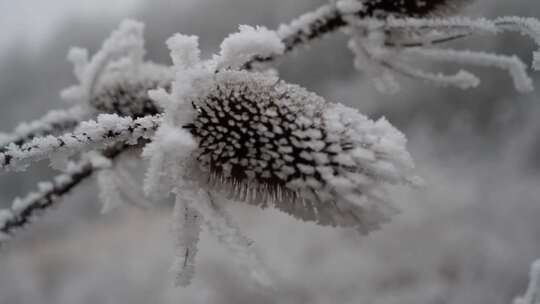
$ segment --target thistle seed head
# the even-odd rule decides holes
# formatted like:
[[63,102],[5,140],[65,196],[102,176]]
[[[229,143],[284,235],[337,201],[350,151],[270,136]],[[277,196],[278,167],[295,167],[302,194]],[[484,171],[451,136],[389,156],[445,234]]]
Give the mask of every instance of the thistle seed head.
[[465,6],[472,2],[472,0],[364,0],[367,11],[379,12],[384,15],[391,14],[406,17],[420,18],[429,17],[442,16],[454,14]]
[[229,198],[264,207],[273,206],[300,219],[324,225],[354,227],[365,233],[387,220],[392,209],[383,195],[385,185],[407,183],[413,165],[405,146],[405,137],[385,120],[372,121],[354,109],[335,103],[330,103],[298,86],[286,83],[266,74],[241,71],[222,71],[214,75],[214,85],[208,88],[205,94],[190,101],[196,111],[193,122],[184,126],[194,137],[198,143],[195,155],[198,165],[197,172],[203,185],[212,190],[226,192]]
[[168,90],[173,77],[169,67],[164,66],[151,63],[145,63],[140,66],[140,70],[134,75],[133,71],[129,69],[122,69],[110,71],[102,75],[90,99],[90,105],[102,113],[113,113],[124,116],[139,117],[158,114],[162,110],[148,95],[148,91],[160,87],[162,87]]

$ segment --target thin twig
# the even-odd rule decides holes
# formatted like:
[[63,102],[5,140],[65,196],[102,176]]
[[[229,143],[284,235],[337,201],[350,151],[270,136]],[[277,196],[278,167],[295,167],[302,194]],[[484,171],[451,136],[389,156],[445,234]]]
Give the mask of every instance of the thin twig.
[[68,132],[74,129],[79,123],[81,121],[87,118],[87,111],[78,106],[65,110],[52,110],[39,119],[32,122],[24,123],[19,124],[11,134],[4,134],[2,139],[0,139],[0,152],[5,152],[7,148],[10,144],[21,146],[35,138],[40,137]]
[[[68,172],[57,176],[50,183],[42,183],[40,189],[27,195],[27,196],[14,202],[12,207],[8,210],[0,211],[0,243],[12,235],[15,231],[28,225],[40,213],[52,208],[57,205],[62,198],[77,186],[92,176],[93,173],[100,168],[89,159],[85,159],[71,165]],[[107,149],[101,154],[108,159],[114,159],[130,147],[127,145],[121,144]]]
[[161,121],[161,115],[143,117],[138,119],[133,119],[129,117],[120,117],[114,114],[101,114],[96,121],[83,122],[78,129],[73,132],[57,137],[52,136],[40,138],[35,138],[30,142],[20,147],[12,145],[8,147],[6,151],[0,154],[0,169],[9,169],[22,170],[29,162],[45,159],[52,153],[65,153],[70,154],[87,151],[93,149],[98,149],[104,146],[120,142],[136,144],[139,139],[147,139],[151,137]]

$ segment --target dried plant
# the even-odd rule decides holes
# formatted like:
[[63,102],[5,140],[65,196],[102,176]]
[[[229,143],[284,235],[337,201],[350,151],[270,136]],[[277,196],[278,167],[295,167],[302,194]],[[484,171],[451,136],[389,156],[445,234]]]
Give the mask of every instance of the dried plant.
[[[27,169],[33,162],[50,158],[52,166],[62,172],[53,181],[39,184],[38,190],[14,202],[11,208],[0,212],[0,242],[5,242],[19,229],[28,225],[34,217],[56,205],[63,196],[92,175],[97,175],[105,211],[125,200],[140,200],[139,191],[127,174],[121,172],[117,163],[130,158],[145,158],[149,165],[143,187],[146,200],[175,197],[175,223],[178,233],[177,284],[188,285],[195,272],[195,260],[201,224],[232,250],[256,282],[271,287],[271,279],[247,238],[240,231],[226,211],[227,202],[239,201],[263,207],[274,207],[299,219],[323,225],[353,228],[364,234],[378,228],[395,214],[397,209],[385,193],[393,185],[416,185],[422,182],[414,173],[414,164],[406,148],[406,137],[384,119],[373,121],[350,107],[330,102],[304,88],[282,81],[270,64],[286,54],[340,30],[350,36],[349,46],[355,56],[354,66],[371,76],[376,88],[387,93],[399,90],[398,75],[442,86],[453,86],[465,89],[479,86],[480,79],[468,71],[459,71],[453,75],[424,71],[414,66],[414,61],[423,60],[492,67],[508,71],[518,92],[527,92],[534,89],[526,66],[519,57],[447,48],[447,42],[465,37],[515,31],[530,37],[540,46],[540,21],[532,18],[502,17],[493,20],[469,18],[457,15],[470,0],[403,0],[339,0],[324,6],[272,31],[262,27],[243,26],[224,40],[219,53],[207,60],[201,60],[197,37],[176,34],[167,41],[173,64],[169,66],[144,61],[143,24],[127,20],[104,42],[100,51],[90,58],[86,50],[73,48],[68,55],[79,83],[63,91],[62,97],[75,105],[67,110],[50,112],[35,122],[23,124],[1,138],[0,168],[6,171]],[[532,68],[540,69],[540,52],[534,52]],[[128,150],[141,151],[117,159]]]

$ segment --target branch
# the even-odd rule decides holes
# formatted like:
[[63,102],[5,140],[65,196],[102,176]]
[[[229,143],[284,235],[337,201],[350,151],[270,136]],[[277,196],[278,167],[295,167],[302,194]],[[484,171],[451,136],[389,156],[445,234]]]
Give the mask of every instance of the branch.
[[36,137],[40,137],[44,136],[57,134],[72,130],[74,128],[83,120],[88,117],[88,112],[81,107],[76,106],[66,110],[53,110],[49,112],[41,118],[32,122],[19,124],[12,133],[3,135],[0,139],[0,152],[5,152],[8,145],[12,144],[20,146]]
[[0,154],[0,169],[7,169],[24,170],[28,163],[48,158],[52,154],[59,154],[63,156],[68,156],[74,153],[103,148],[108,145],[120,142],[135,145],[139,139],[149,139],[160,124],[161,120],[161,115],[143,117],[135,120],[129,117],[120,117],[115,114],[102,114],[98,116],[97,121],[82,122],[75,132],[56,137],[52,136],[35,138],[30,142],[22,146],[11,145],[7,147],[6,151]]
[[[494,20],[465,18],[461,17],[441,18],[430,18],[429,10],[437,10],[446,5],[446,1],[422,2],[426,6],[420,9],[414,1],[366,1],[361,4],[354,0],[341,0],[335,5],[326,5],[313,12],[305,14],[287,25],[282,25],[277,32],[285,46],[285,53],[341,29],[355,30],[364,39],[372,32],[379,31],[383,37],[381,47],[392,49],[397,53],[405,51],[405,55],[419,55],[433,59],[443,60],[483,66],[492,66],[508,70],[518,91],[527,92],[532,91],[532,80],[528,77],[525,66],[519,58],[478,52],[446,50],[425,50],[421,47],[449,42],[476,34],[496,34],[506,31],[515,31],[531,38],[540,49],[540,21],[534,18],[508,17],[501,17]],[[400,63],[383,60],[378,63],[387,69],[411,77],[444,85],[454,85],[461,88],[476,87],[480,81],[469,72],[460,72],[455,75],[428,73]],[[279,55],[275,54],[267,57],[255,56],[243,66],[249,69],[252,65],[277,59]],[[533,69],[540,70],[540,50],[533,53]],[[339,6],[341,2],[348,2],[345,10]],[[406,53],[410,47],[414,49]]]
[[387,54],[383,56],[377,52],[369,49],[362,45],[358,45],[364,52],[366,57],[370,60],[377,63],[383,67],[410,78],[427,82],[433,83],[440,86],[454,86],[462,89],[466,89],[477,86],[480,81],[477,77],[470,73],[462,70],[455,74],[451,75],[440,73],[435,73],[424,71],[394,59],[387,58]]
[[514,82],[514,85],[519,92],[530,92],[534,90],[532,79],[527,75],[527,68],[523,62],[516,56],[501,55],[482,52],[451,50],[446,50],[423,48],[410,48],[405,51],[404,54],[426,59],[443,62],[448,62],[452,63],[473,65],[487,67],[493,67],[508,71]]
[[[426,18],[428,11],[411,12],[409,15],[395,14],[398,9],[395,7],[387,7],[396,5],[388,1],[370,1],[359,7],[359,11],[344,10],[335,5],[324,5],[315,11],[307,13],[297,18],[287,25],[281,25],[278,30],[278,34],[282,39],[285,46],[285,53],[293,51],[299,47],[305,45],[314,40],[323,38],[327,35],[343,29],[350,25],[351,20],[356,20],[375,19],[383,22],[388,17],[395,19],[397,18],[391,16],[404,17]],[[250,61],[246,63],[245,67],[247,68],[256,63],[272,61],[278,58],[276,54],[268,57],[255,57]],[[465,37],[463,34],[456,36],[437,39],[437,43],[441,43],[452,40]],[[389,12],[385,15],[380,15],[380,12]],[[430,19],[421,19],[425,21]]]
[[[102,168],[101,164],[89,158],[87,158],[76,163],[72,163],[68,168],[66,173],[56,176],[51,182],[41,183],[38,186],[38,190],[29,194],[21,199],[16,199],[13,203],[11,208],[7,210],[0,210],[0,244],[6,241],[12,236],[14,232],[30,224],[37,215],[55,206],[59,203],[60,199],[84,181],[91,177],[94,172]],[[103,156],[109,159],[114,159],[129,147],[126,145],[117,145],[102,152]]]

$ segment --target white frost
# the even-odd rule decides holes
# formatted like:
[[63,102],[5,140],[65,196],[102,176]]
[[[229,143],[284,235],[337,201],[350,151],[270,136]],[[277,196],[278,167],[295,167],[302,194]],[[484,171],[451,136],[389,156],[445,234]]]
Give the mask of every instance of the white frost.
[[241,25],[239,28],[239,32],[231,34],[222,42],[218,66],[220,68],[238,68],[255,56],[258,56],[264,58],[273,55],[279,55],[283,53],[285,49],[285,47],[277,33],[264,27],[253,27],[246,25]]
[[336,2],[336,6],[339,11],[344,14],[350,14],[358,12],[363,10],[365,6],[364,6],[363,2],[356,0],[339,0]]
[[0,168],[5,169],[24,170],[29,163],[58,155],[66,158],[72,154],[89,151],[97,148],[101,148],[111,144],[121,142],[133,145],[137,143],[139,139],[149,139],[154,133],[161,121],[161,116],[148,116],[137,119],[133,119],[129,117],[121,117],[115,114],[102,114],[94,121],[83,122],[74,132],[65,134],[57,137],[53,136],[39,137],[33,139],[29,142],[21,146],[13,144],[8,145],[5,152],[0,153]]
[[199,203],[197,200],[200,196],[197,189],[182,189],[185,190],[177,194],[174,213],[174,221],[173,225],[175,228],[176,238],[176,257],[172,269],[176,277],[175,282],[178,286],[186,286],[190,284],[195,274],[195,260],[198,250],[198,245],[201,229],[202,218],[200,214],[193,206]]
[[180,69],[186,69],[191,67],[199,63],[200,59],[200,53],[198,40],[198,36],[188,36],[180,34],[175,34],[167,40],[167,45],[170,51],[170,54],[175,68]]
[[[516,31],[532,38],[536,44],[540,47],[540,22],[533,18],[503,17],[492,20],[482,18],[478,19],[473,19],[462,17],[440,18],[398,18],[390,16],[386,19],[360,19],[348,16],[345,18],[349,24],[348,33],[352,36],[349,45],[356,57],[355,66],[359,69],[363,70],[375,80],[376,87],[381,91],[394,92],[398,86],[391,74],[406,76],[443,86],[453,86],[464,89],[472,88],[478,86],[480,81],[476,76],[467,71],[460,71],[453,75],[423,71],[413,66],[408,62],[412,59],[425,59],[434,61],[455,63],[467,65],[499,68],[508,71],[512,78],[516,89],[520,92],[529,92],[533,90],[533,83],[527,72],[527,66],[516,56],[501,55],[475,51],[435,48],[435,44],[475,34],[498,34],[504,31]],[[534,51],[532,67],[536,69],[540,67],[540,55]]]

